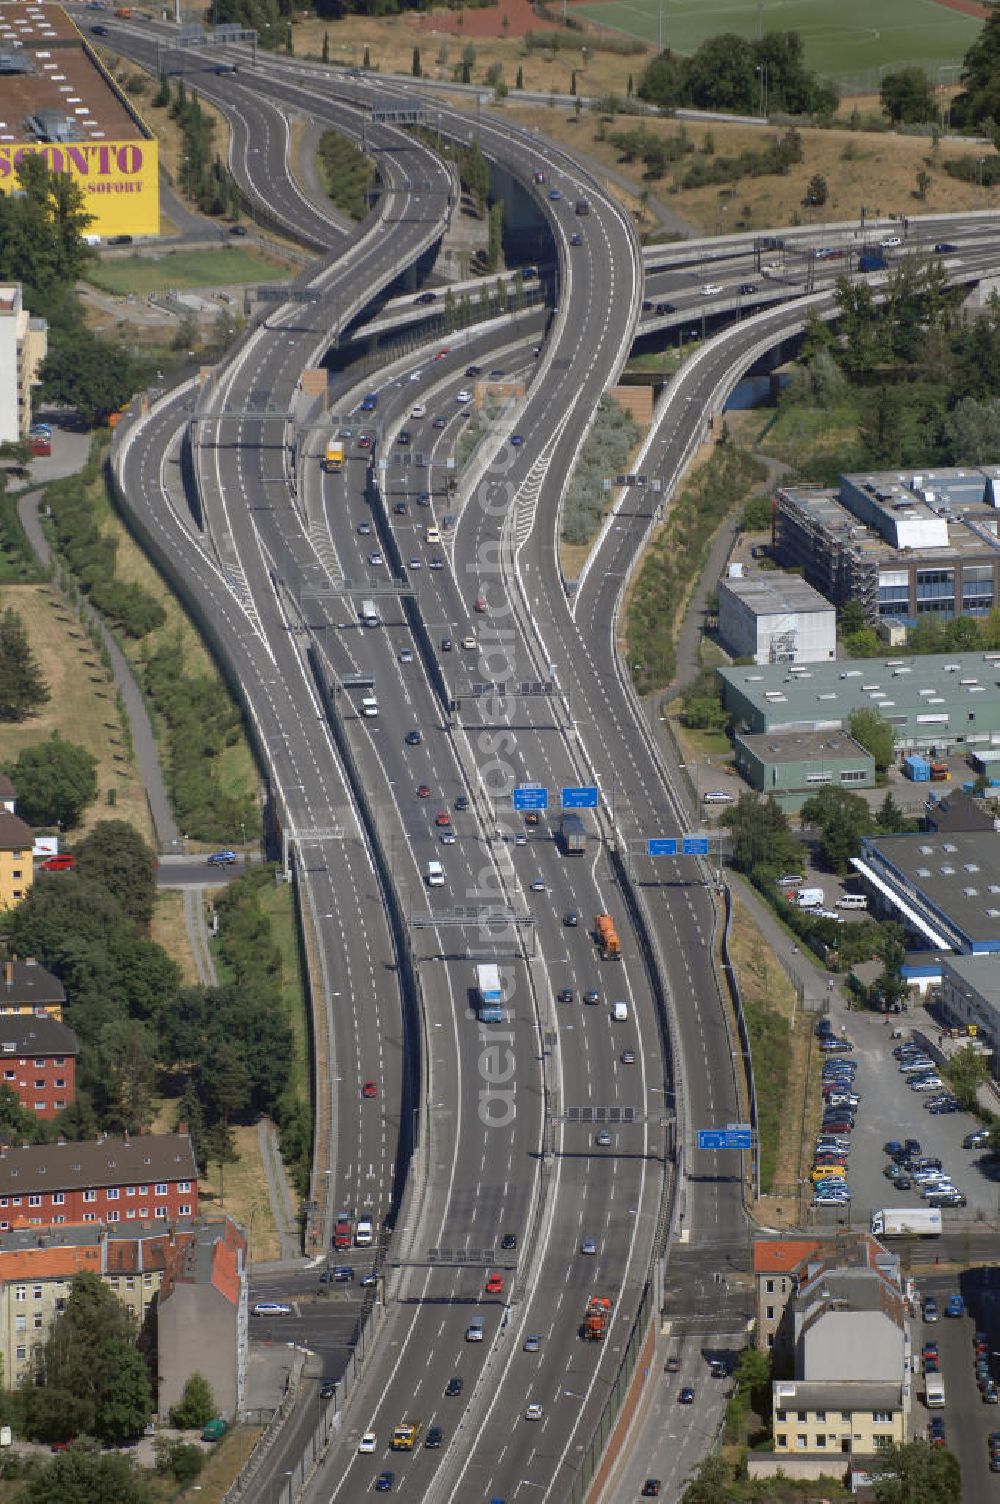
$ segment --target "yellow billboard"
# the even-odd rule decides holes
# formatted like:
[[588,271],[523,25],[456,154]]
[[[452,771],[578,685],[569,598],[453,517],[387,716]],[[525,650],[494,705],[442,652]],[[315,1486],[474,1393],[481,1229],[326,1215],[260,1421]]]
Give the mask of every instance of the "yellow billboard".
[[10,192],[18,190],[17,165],[26,154],[42,154],[53,172],[68,172],[82,190],[87,212],[93,216],[86,233],[107,237],[118,234],[159,235],[158,144],[153,138],[132,141],[87,141],[8,144],[0,142],[0,191]]

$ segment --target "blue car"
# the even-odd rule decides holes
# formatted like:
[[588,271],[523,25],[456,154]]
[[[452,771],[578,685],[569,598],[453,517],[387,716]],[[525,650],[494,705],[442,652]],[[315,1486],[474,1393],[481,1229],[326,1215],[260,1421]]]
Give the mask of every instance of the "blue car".
[[236,863],[238,859],[236,851],[226,849],[214,853],[208,856],[207,861],[207,865],[231,865]]

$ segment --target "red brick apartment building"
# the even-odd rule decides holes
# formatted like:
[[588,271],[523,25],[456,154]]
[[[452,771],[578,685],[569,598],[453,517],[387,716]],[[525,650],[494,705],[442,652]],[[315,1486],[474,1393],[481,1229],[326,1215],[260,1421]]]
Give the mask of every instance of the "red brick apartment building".
[[188,1219],[198,1216],[198,1171],[190,1136],[181,1133],[127,1137],[0,1149],[0,1233],[16,1227],[95,1222],[110,1224]]
[[13,1091],[24,1109],[43,1119],[52,1119],[75,1100],[75,1073],[79,1042],[70,1027],[46,1014],[0,1014],[0,1076],[2,1083]]

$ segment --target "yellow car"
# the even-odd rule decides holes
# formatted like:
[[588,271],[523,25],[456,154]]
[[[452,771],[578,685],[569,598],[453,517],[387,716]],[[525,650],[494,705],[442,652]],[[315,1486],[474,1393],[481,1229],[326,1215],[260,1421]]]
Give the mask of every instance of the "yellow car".
[[815,1166],[811,1173],[811,1178],[814,1183],[824,1180],[833,1179],[847,1179],[847,1173],[843,1166],[834,1165]]

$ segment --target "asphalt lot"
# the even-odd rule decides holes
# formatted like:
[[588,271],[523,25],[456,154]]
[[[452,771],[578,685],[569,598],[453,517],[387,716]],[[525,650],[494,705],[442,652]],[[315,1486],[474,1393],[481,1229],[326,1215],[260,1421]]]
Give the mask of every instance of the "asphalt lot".
[[925,1205],[917,1189],[900,1192],[882,1174],[887,1161],[883,1146],[888,1140],[918,1139],[924,1154],[940,1158],[944,1171],[969,1200],[965,1208],[943,1208],[944,1229],[984,1220],[997,1221],[1000,1186],[984,1178],[976,1163],[982,1151],[961,1149],[962,1138],[981,1124],[965,1111],[936,1117],[923,1107],[924,1094],[910,1091],[893,1055],[893,1026],[901,1026],[908,1037],[911,1032],[904,1016],[887,1020],[873,1013],[847,1012],[845,1003],[834,994],[829,1015],[837,1035],[844,1029],[855,1046],[853,1057],[858,1063],[854,1089],[861,1098],[853,1133],[849,1165],[849,1181],[853,1198],[848,1212],[837,1208],[815,1208],[810,1211],[817,1227],[867,1225],[874,1207]]
[[[980,1324],[979,1307],[984,1281],[994,1277],[998,1270],[972,1270],[958,1276],[934,1275],[920,1280],[920,1296],[933,1295],[942,1312],[951,1293],[962,1292],[968,1311],[963,1318],[942,1318],[934,1323],[925,1323],[919,1313],[911,1324],[914,1352],[919,1367],[920,1350],[927,1339],[938,1342],[941,1372],[945,1382],[946,1404],[943,1410],[928,1411],[923,1404],[923,1376],[915,1377],[911,1424],[913,1437],[926,1436],[931,1413],[943,1417],[947,1445],[960,1460],[962,1472],[962,1504],[975,1504],[1000,1495],[1000,1476],[990,1473],[987,1437],[992,1430],[1000,1430],[1000,1406],[983,1404],[974,1373],[973,1333]],[[1000,1360],[994,1355],[995,1367]]]

